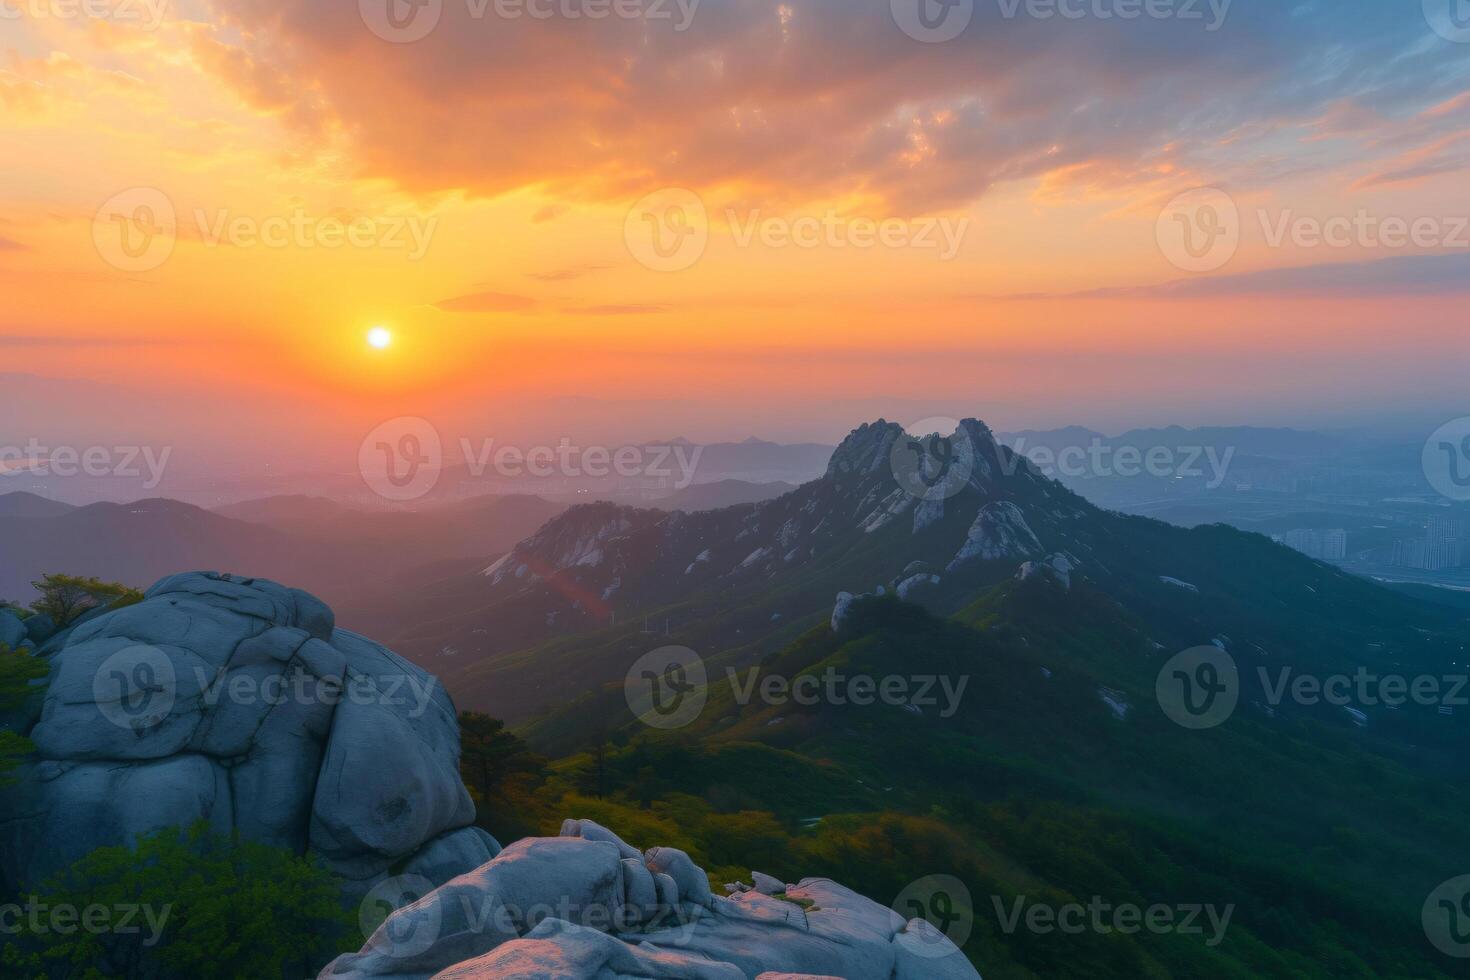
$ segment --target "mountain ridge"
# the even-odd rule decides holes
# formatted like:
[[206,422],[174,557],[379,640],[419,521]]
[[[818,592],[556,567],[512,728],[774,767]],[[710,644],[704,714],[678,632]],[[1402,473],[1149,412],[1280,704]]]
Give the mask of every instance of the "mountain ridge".
[[[578,693],[571,682],[611,683],[650,641],[680,643],[741,665],[755,662],[831,617],[835,595],[891,591],[948,616],[1030,567],[1043,570],[1065,563],[1070,575],[1096,581],[1119,601],[1155,624],[1162,640],[1195,646],[1232,629],[1269,647],[1293,642],[1275,613],[1287,603],[1247,571],[1252,565],[1274,569],[1310,618],[1320,606],[1325,630],[1342,607],[1346,623],[1415,613],[1438,634],[1458,624],[1456,620],[1253,535],[1216,525],[1185,529],[1101,509],[1050,478],[995,440],[983,423],[968,419],[949,435],[973,446],[963,479],[934,493],[907,464],[919,440],[881,419],[857,428],[833,454],[825,476],[774,500],[695,515],[668,514],[604,504],[572,508],[477,575],[437,583],[431,592],[404,597],[419,615],[409,627],[374,626],[396,646],[432,664],[468,703],[519,722]],[[444,648],[456,651],[452,664],[434,659]]]

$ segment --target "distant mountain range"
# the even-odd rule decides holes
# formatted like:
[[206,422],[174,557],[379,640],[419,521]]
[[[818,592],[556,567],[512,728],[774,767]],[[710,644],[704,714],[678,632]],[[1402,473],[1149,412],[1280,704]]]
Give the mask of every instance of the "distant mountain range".
[[57,517],[75,509],[72,505],[52,500],[28,492],[15,492],[0,495],[0,519],[9,518],[34,518]]
[[1074,447],[1089,447],[1096,442],[1115,448],[1125,446],[1145,450],[1157,447],[1172,449],[1199,447],[1215,447],[1222,452],[1229,448],[1239,455],[1291,459],[1318,458],[1342,451],[1346,445],[1342,437],[1308,430],[1238,426],[1230,427],[1221,426],[1188,428],[1178,426],[1134,429],[1112,436],[1081,426],[1071,426],[1049,430],[1026,430],[998,433],[996,438],[1004,444],[1023,453],[1029,448],[1044,447],[1055,453]]
[[649,505],[663,511],[705,511],[774,499],[796,489],[796,484],[782,481],[760,483],[734,479],[728,479],[716,482],[695,484],[666,496],[653,499]]
[[213,508],[213,512],[232,519],[284,528],[336,522],[353,515],[362,515],[364,511],[325,497],[305,495],[283,495],[249,500]]
[[[702,445],[696,477],[696,483],[713,483],[730,479],[757,483],[788,482],[798,484],[814,479],[822,474],[834,448],[830,444],[807,443],[783,444],[752,437],[739,442]],[[680,438],[669,441],[671,445],[695,446],[688,440]]]
[[[323,497],[301,495],[261,498],[207,510],[178,501],[155,499],[126,504],[101,503],[78,507],[25,492],[0,493],[0,537],[6,559],[0,563],[0,598],[25,599],[31,595],[30,582],[49,572],[93,575],[140,586],[180,568],[243,569],[254,575],[294,581],[344,607],[360,603],[365,590],[398,589],[403,578],[414,588],[439,576],[480,569],[565,510],[565,504],[525,495],[486,495],[411,511],[366,510]],[[728,480],[693,486],[659,496],[651,505],[667,511],[716,509],[774,497],[794,489],[790,483],[761,484]]]
[[499,472],[491,459],[446,467],[422,502],[428,505],[488,494],[528,493],[564,503],[607,500],[672,509],[697,509],[767,499],[773,485],[795,486],[820,476],[833,447],[815,444],[780,444],[752,438],[738,443],[696,444],[680,437],[664,443],[635,446],[650,472],[625,477],[612,473],[593,477],[585,473],[606,471],[585,463],[575,450],[564,473],[542,477],[519,471]]
[[491,497],[430,511],[410,513],[365,513],[313,498],[285,498],[232,507],[220,514],[175,501],[161,499],[71,507],[27,494],[0,495],[0,597],[27,601],[32,593],[29,583],[47,573],[86,574],[142,587],[178,569],[246,569],[250,575],[296,581],[332,602],[357,597],[363,589],[434,563],[477,567],[515,544],[565,508],[533,497]]
[[[753,437],[739,442],[698,444],[683,438],[636,446],[648,459],[673,463],[672,450],[689,468],[665,465],[659,475],[588,477],[579,465],[571,467],[571,475],[535,476],[522,472],[498,473],[488,452],[485,459],[448,464],[427,496],[409,506],[426,508],[486,495],[534,495],[568,505],[596,499],[685,510],[764,500],[765,490],[724,496],[714,491],[695,491],[696,487],[718,485],[800,485],[822,476],[834,447],[819,443],[783,444]],[[161,496],[199,504],[236,517],[235,507],[255,507],[259,499],[293,499],[307,495],[370,511],[377,502],[355,469],[314,472],[305,469],[265,476],[210,476],[211,471],[181,471],[179,462],[171,461],[157,487],[115,476],[58,478],[43,471],[0,474],[0,489],[27,492],[73,503]],[[999,433],[1001,443],[1029,452],[1041,447],[1054,453],[1100,444],[1115,449],[1126,446],[1142,449],[1206,447],[1231,454],[1237,462],[1254,459],[1289,462],[1371,451],[1377,444],[1344,434],[1260,427],[1142,428],[1111,436],[1085,426]],[[1417,466],[1418,447],[1384,443],[1379,449],[1387,465]],[[452,460],[485,449],[451,440],[443,447]],[[219,507],[214,501],[253,494],[245,503]]]

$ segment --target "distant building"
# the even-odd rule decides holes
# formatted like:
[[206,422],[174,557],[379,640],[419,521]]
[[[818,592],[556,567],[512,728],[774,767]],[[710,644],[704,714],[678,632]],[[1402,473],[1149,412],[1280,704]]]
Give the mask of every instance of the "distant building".
[[1437,570],[1462,567],[1466,556],[1466,524],[1461,518],[1436,515],[1429,518],[1426,531],[1426,569]]
[[1425,540],[1421,538],[1411,538],[1394,541],[1391,563],[1395,566],[1407,568],[1420,569],[1426,568],[1426,553]]
[[1467,537],[1467,524],[1462,518],[1437,515],[1429,518],[1423,537],[1406,539],[1395,542],[1392,561],[1396,566],[1432,571],[1440,571],[1464,566],[1470,558],[1470,541]]
[[1313,529],[1295,529],[1275,537],[1277,541],[1312,558],[1328,561],[1339,561],[1347,558],[1347,532],[1344,528],[1323,530]]

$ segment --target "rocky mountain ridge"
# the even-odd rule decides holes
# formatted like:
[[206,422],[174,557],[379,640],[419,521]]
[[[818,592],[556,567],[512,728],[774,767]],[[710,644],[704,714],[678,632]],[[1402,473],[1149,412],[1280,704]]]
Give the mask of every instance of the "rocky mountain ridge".
[[[810,599],[764,612],[769,630],[752,624],[744,630],[748,638],[830,607],[836,592],[888,584],[906,567],[920,562],[925,576],[961,573],[966,578],[985,562],[1020,562],[1050,554],[1047,539],[1071,540],[1071,523],[1094,509],[999,444],[983,423],[967,419],[953,433],[916,438],[896,424],[881,420],[857,428],[833,453],[824,476],[775,499],[701,513],[667,513],[606,504],[579,506],[556,518],[484,570],[478,581],[463,580],[416,597],[431,614],[392,641],[451,677],[485,659],[543,642],[629,622],[682,602],[719,594],[723,601],[783,588],[783,583],[814,590]],[[443,649],[461,654],[456,664],[427,660]],[[494,622],[494,636],[483,629]]]
[[[974,514],[969,532],[948,563],[953,570],[974,559],[1025,558],[1041,551],[1041,544],[1028,525],[1021,504],[1047,500],[1060,489],[1039,478],[1025,462],[997,443],[984,424],[968,419],[949,439],[966,447],[960,451],[966,471],[953,486],[931,493],[915,473],[914,486],[904,486],[908,435],[900,425],[881,421],[860,427],[837,448],[823,478],[774,500],[706,515],[669,515],[605,505],[579,508],[550,523],[485,572],[493,587],[522,591],[544,584],[573,583],[570,593],[593,593],[607,603],[622,593],[635,599],[653,587],[624,581],[634,575],[649,576],[675,594],[715,582],[747,580],[807,564],[854,530],[870,535],[907,520],[914,535],[924,531],[953,510]],[[597,614],[573,598],[568,612]]]

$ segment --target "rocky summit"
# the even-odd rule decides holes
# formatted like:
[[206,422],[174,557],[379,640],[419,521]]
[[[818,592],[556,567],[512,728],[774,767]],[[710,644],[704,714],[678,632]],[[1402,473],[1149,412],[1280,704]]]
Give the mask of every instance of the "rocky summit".
[[354,890],[366,891],[393,868],[440,884],[487,862],[500,848],[490,836],[474,826],[475,808],[458,774],[459,734],[454,706],[435,678],[379,645],[335,626],[333,611],[309,594],[267,581],[210,573],[171,576],[154,585],[139,604],[90,616],[66,631],[27,640],[51,665],[49,685],[19,717],[3,720],[35,743],[38,752],[0,793],[5,812],[19,815],[0,824],[0,882],[15,889],[35,884],[100,846],[132,844],[141,833],[203,821],[214,830],[319,857]]
[[944,935],[922,919],[909,920],[831,881],[816,878],[789,885],[755,872],[752,885],[729,885],[730,897],[713,895],[706,874],[678,849],[654,848],[642,853],[591,820],[568,820],[557,838],[527,839],[512,845],[490,863],[433,891],[387,918],[361,951],[338,958],[318,980],[504,980],[510,978],[553,980],[781,980],[980,980],[973,966]]

